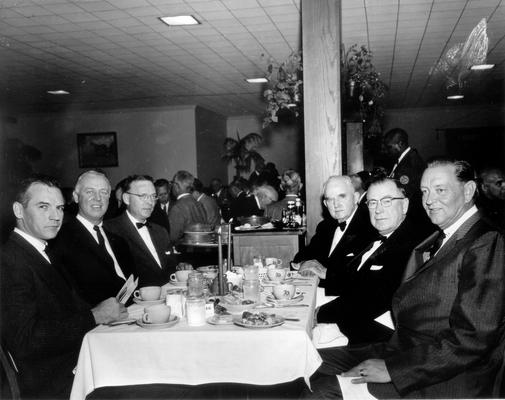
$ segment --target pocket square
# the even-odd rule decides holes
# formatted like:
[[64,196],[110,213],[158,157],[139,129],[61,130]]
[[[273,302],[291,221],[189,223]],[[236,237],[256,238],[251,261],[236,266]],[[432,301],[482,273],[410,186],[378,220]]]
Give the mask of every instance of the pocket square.
[[356,254],[352,253],[350,253],[345,256],[347,257],[353,256]]
[[372,265],[370,269],[372,271],[377,271],[382,269],[383,267],[383,265]]

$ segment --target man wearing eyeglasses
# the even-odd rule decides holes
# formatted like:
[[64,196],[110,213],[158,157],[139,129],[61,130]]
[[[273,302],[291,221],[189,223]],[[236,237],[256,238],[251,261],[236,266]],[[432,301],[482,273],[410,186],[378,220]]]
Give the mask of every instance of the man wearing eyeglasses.
[[367,208],[358,205],[359,194],[355,189],[349,176],[331,176],[325,183],[323,187],[324,204],[330,216],[323,219],[316,228],[316,232],[309,245],[295,256],[294,263],[300,263],[300,273],[304,275],[317,275],[321,279],[320,286],[325,287],[327,295],[334,295],[339,293],[340,289],[346,285],[347,263],[363,250],[375,234],[375,231],[370,223]]
[[407,262],[412,250],[424,237],[420,235],[411,221],[406,217],[409,205],[409,201],[404,190],[395,180],[387,178],[378,178],[371,183],[367,192],[367,205],[371,223],[377,233],[363,250],[347,263],[347,275],[344,283],[337,292],[338,298],[322,306],[317,313],[317,322],[336,323],[341,331],[348,337],[350,345],[388,340],[393,331],[374,320],[390,310],[393,293],[399,285]]
[[114,297],[130,275],[135,272],[131,260],[131,255],[127,244],[122,238],[107,230],[103,224],[103,218],[108,208],[111,189],[109,181],[101,171],[90,170],[85,172],[78,177],[73,194],[74,201],[78,204],[78,211],[77,216],[71,217],[64,223],[59,235],[49,246],[49,252],[66,268],[66,272],[72,277],[80,294],[92,307],[110,297]]
[[147,286],[151,285],[160,286],[169,282],[170,274],[175,271],[176,260],[172,253],[168,234],[165,229],[158,225],[147,221],[153,211],[157,198],[156,191],[151,177],[146,175],[134,175],[127,178],[125,184],[125,190],[122,197],[127,209],[121,216],[105,222],[105,226],[112,232],[124,238],[128,243],[139,278],[139,286]]

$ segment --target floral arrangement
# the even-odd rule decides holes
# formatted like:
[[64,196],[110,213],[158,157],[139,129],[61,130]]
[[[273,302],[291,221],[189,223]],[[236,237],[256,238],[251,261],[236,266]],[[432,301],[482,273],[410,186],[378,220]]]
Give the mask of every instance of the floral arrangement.
[[364,45],[360,46],[354,44],[347,51],[343,51],[342,62],[343,102],[344,116],[356,119],[355,114],[359,112],[359,118],[364,124],[364,133],[366,138],[373,138],[379,136],[382,131],[381,125],[384,114],[382,103],[388,89],[387,85],[384,83],[372,63],[373,55]]
[[263,96],[267,102],[266,113],[263,122],[264,128],[273,123],[279,123],[279,117],[283,114],[292,115],[296,118],[302,115],[303,105],[302,55],[301,51],[290,55],[287,60],[279,64],[274,60],[270,58],[267,68],[267,73],[266,77],[269,82],[268,88],[264,91]]

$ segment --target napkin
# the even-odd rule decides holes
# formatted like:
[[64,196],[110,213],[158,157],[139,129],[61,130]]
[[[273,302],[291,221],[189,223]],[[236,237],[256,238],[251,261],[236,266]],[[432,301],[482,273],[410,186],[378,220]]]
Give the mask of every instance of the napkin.
[[368,392],[367,384],[355,384],[350,381],[355,378],[351,377],[344,377],[340,375],[336,375],[342,392],[342,396],[344,400],[376,400],[376,398]]
[[348,338],[342,334],[338,327],[335,323],[330,324],[326,323],[318,323],[313,330],[312,335],[312,339],[314,346],[318,349],[331,347],[344,346],[348,345]]

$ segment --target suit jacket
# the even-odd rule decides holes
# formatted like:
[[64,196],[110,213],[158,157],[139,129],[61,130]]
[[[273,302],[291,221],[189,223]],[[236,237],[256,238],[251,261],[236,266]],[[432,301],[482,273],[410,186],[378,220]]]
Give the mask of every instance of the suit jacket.
[[[110,297],[115,297],[125,281],[117,275],[112,258],[102,249],[91,234],[80,221],[74,217],[63,225],[58,235],[52,242],[49,250],[51,257],[57,259],[58,263],[66,269],[66,273],[72,278],[80,296],[84,299],[93,307]],[[126,278],[135,271],[131,259],[131,255],[126,242],[120,237],[110,232],[104,226],[104,231],[121,270]]]
[[234,200],[236,201],[232,205],[232,215],[234,218],[241,217],[248,217],[254,215],[261,216],[264,214],[264,210],[260,209],[258,206],[255,196],[252,194],[248,195],[242,194]]
[[408,197],[416,196],[416,197],[420,195],[420,181],[423,173],[426,167],[426,163],[421,158],[416,149],[411,148],[411,149],[400,162],[395,169],[393,173],[393,178],[399,181],[405,189]]
[[206,217],[206,223],[215,226],[219,225],[221,222],[221,216],[219,208],[214,198],[203,193],[198,201],[203,207],[205,211]]
[[135,227],[125,213],[114,219],[104,222],[107,230],[123,238],[128,244],[131,255],[132,254],[134,266],[139,279],[139,287],[146,286],[161,286],[169,281],[171,273],[175,272],[176,258],[171,252],[170,240],[166,231],[160,226],[153,223],[148,225],[150,236],[161,264],[161,269],[140,235],[136,226]]
[[168,208],[168,213],[166,211],[162,210],[160,203],[158,201],[155,205],[153,211],[151,215],[148,219],[148,221],[156,224],[163,227],[167,232],[169,235],[170,231],[170,226],[169,222],[168,215],[169,212],[173,205],[173,201],[170,201]]
[[[437,236],[432,235],[415,248],[408,262],[403,282],[393,297],[392,307],[397,329],[388,343],[376,346],[374,356],[384,359],[393,384],[402,396],[421,398],[466,398],[491,397],[491,390],[503,358],[504,347],[505,287],[503,283],[505,279],[505,242],[503,236],[484,221],[478,213],[468,219],[454,234],[432,259],[426,262],[427,252]],[[372,394],[381,390],[380,385],[374,384],[368,386]]]
[[326,287],[326,294],[331,295],[338,294],[341,286],[345,284],[345,277],[347,274],[346,264],[351,260],[365,248],[376,235],[376,231],[371,224],[367,207],[363,207],[359,206],[350,222],[343,236],[331,254],[329,255],[335,232],[338,226],[338,222],[332,218],[321,221],[318,225],[314,236],[307,247],[299,252],[294,258],[294,262],[299,262],[314,259],[321,263],[327,269],[326,278],[320,282],[320,286]]
[[[358,271],[363,256],[368,250],[368,246],[344,266],[345,271],[340,274],[341,280],[333,293],[340,297],[322,306],[319,311],[317,317],[319,322],[334,322],[349,339],[350,344],[373,342],[388,339],[393,331],[374,322],[374,319],[391,309],[391,301],[393,294],[400,284],[407,262],[414,247],[423,239],[416,231],[415,226],[407,217],[400,225],[363,264]],[[370,248],[375,240],[370,240]]]
[[183,236],[184,232],[189,224],[198,223],[206,224],[207,218],[203,205],[195,200],[191,194],[190,194],[180,198],[176,201],[169,214],[170,230],[170,239],[173,243],[179,241]]
[[62,398],[69,397],[73,377],[72,370],[76,364],[82,340],[86,332],[96,325],[89,306],[78,296],[54,264],[50,264],[36,249],[17,233],[12,233],[1,252],[1,277],[0,281],[2,336],[3,344],[11,352],[19,370],[18,379],[22,396]]

